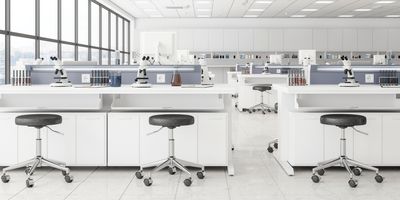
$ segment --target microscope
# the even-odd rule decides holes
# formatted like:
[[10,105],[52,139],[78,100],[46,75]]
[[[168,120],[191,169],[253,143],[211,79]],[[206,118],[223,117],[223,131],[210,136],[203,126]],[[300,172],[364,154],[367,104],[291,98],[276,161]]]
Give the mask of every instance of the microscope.
[[54,79],[58,81],[55,82],[50,84],[51,87],[72,87],[72,85],[68,78],[67,74],[63,67],[62,61],[60,60],[58,60],[58,58],[54,56],[55,57],[50,57],[50,58],[53,62],[55,66],[54,67],[55,71],[55,75]]
[[209,71],[206,60],[204,59],[199,59],[199,63],[201,67],[201,84],[204,85],[214,85],[213,80],[215,78],[215,74],[214,74],[210,71]]
[[152,64],[151,62],[151,58],[148,56],[143,56],[140,62],[139,67],[137,72],[137,76],[135,80],[135,84],[134,82],[131,86],[135,88],[150,88],[151,86],[150,82],[149,84],[148,81],[149,79],[147,75],[147,70],[148,66]]
[[269,66],[270,62],[268,61],[267,61],[264,66],[263,69],[262,74],[265,75],[270,74],[269,70]]
[[346,77],[344,77],[345,81],[344,83],[340,83],[339,86],[342,87],[359,87],[360,85],[355,79],[355,77],[351,66],[351,62],[348,58],[347,56],[342,56],[341,59],[343,63],[344,72],[346,75]]

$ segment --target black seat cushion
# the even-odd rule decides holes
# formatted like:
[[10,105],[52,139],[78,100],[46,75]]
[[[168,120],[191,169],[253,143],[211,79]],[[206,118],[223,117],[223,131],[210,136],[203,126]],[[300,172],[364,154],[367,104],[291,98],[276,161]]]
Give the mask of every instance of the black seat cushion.
[[34,127],[38,127],[40,128],[45,126],[52,125],[61,124],[62,122],[62,117],[58,115],[48,114],[31,114],[29,115],[25,115],[17,116],[15,119],[15,121],[16,125],[29,126]]
[[150,117],[149,119],[149,123],[152,125],[160,126],[164,127],[173,128],[181,126],[191,125],[194,124],[194,117],[189,115],[171,114],[164,114],[162,115],[155,115]]
[[272,85],[270,84],[265,84],[263,85],[255,85],[253,86],[253,90],[255,90],[263,92],[269,90],[273,89],[272,88]]
[[367,121],[366,117],[361,115],[345,114],[328,114],[330,115],[325,115],[321,116],[320,121],[323,124],[328,125],[332,125],[345,128],[347,127],[351,127],[360,125],[364,125],[368,122]]

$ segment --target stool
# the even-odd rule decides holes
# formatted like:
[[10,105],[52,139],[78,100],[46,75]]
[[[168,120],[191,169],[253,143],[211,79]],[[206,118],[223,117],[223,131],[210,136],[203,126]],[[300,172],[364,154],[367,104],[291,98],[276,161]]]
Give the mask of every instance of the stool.
[[251,115],[252,112],[260,111],[264,114],[266,114],[266,111],[270,112],[273,110],[276,114],[277,112],[277,104],[275,104],[275,108],[273,108],[264,103],[264,95],[263,97],[264,92],[271,91],[272,89],[272,85],[270,84],[264,84],[262,85],[255,85],[253,86],[253,90],[259,91],[261,95],[261,103],[258,104],[249,108],[248,107],[248,111]]
[[[150,135],[158,132],[164,128],[168,128],[169,140],[169,157],[163,161],[150,172],[147,178],[144,179],[144,184],[147,186],[151,186],[153,182],[151,177],[153,173],[157,172],[167,167],[168,167],[169,174],[174,175],[176,172],[176,168],[178,168],[182,171],[189,175],[189,178],[185,179],[184,184],[189,187],[192,183],[192,176],[188,169],[184,166],[187,166],[201,169],[201,171],[197,172],[197,177],[202,180],[205,176],[204,166],[175,158],[175,154],[174,135],[174,129],[181,126],[186,126],[194,124],[194,117],[189,115],[167,114],[162,115],[154,115],[149,118],[149,124],[162,127],[158,130],[147,135]],[[142,179],[143,177],[142,173],[144,168],[155,166],[154,164],[148,164],[141,167],[141,169],[135,173],[135,174],[138,179]]]
[[[320,121],[321,124],[330,125],[336,126],[342,130],[340,141],[340,156],[337,158],[322,162],[317,164],[319,165],[312,169],[313,174],[312,177],[312,181],[316,183],[320,181],[320,176],[324,175],[325,169],[334,166],[339,165],[347,170],[350,176],[348,183],[352,188],[357,187],[358,181],[352,177],[361,175],[361,168],[373,171],[376,173],[375,180],[379,183],[383,182],[383,177],[379,173],[378,169],[348,158],[346,154],[346,146],[345,129],[349,127],[353,129],[357,132],[362,134],[369,135],[353,127],[355,126],[364,125],[368,122],[367,121],[366,117],[360,115],[342,114],[331,114],[321,116]],[[350,168],[352,165],[353,169]]]
[[57,133],[62,134],[47,127],[50,125],[62,124],[62,117],[58,115],[44,114],[32,114],[30,115],[25,115],[17,116],[15,120],[16,125],[32,127],[37,129],[36,148],[36,157],[32,159],[10,166],[2,170],[3,175],[1,177],[3,183],[7,183],[10,181],[10,177],[6,172],[16,169],[26,167],[25,172],[28,176],[26,183],[27,188],[33,187],[34,183],[31,177],[37,168],[41,167],[43,164],[50,167],[61,170],[65,180],[67,183],[71,183],[73,181],[73,177],[69,175],[70,169],[66,168],[64,163],[43,158],[42,155],[41,130],[44,127],[46,127],[53,131]]

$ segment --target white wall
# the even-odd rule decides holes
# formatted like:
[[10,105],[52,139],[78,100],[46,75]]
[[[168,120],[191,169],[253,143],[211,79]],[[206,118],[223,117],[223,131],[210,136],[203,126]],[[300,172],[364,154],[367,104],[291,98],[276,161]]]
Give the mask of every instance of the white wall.
[[221,18],[207,19],[165,19],[136,19],[135,30],[133,40],[134,44],[132,50],[136,51],[140,49],[140,32],[147,31],[172,31],[177,33],[177,43],[178,49],[188,49],[194,51],[296,51],[300,49],[316,49],[319,51],[385,51],[389,50],[400,51],[400,20],[396,19],[225,19]]

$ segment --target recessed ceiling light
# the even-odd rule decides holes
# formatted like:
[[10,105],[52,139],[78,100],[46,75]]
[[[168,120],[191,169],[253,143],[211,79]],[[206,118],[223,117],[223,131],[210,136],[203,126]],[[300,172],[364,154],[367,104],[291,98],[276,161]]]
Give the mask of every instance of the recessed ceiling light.
[[249,18],[255,18],[259,16],[257,15],[245,15],[242,17]]
[[203,18],[207,18],[211,16],[209,15],[197,15],[197,17]]
[[293,15],[290,17],[297,18],[302,18],[307,16],[305,15]]
[[210,9],[197,9],[198,12],[205,12],[212,11]]
[[256,4],[270,4],[273,2],[271,1],[255,1]]
[[337,17],[344,18],[350,18],[354,16],[355,15],[340,15]]
[[371,9],[356,9],[353,11],[360,12],[367,12],[373,10]]
[[376,4],[388,4],[395,3],[395,1],[377,1]]
[[400,15],[388,15],[385,17],[392,18],[399,18],[400,16]]
[[335,2],[333,1],[320,0],[315,2],[317,4],[330,4]]
[[318,10],[319,9],[303,9],[300,11],[307,12],[314,12]]
[[261,12],[265,10],[263,9],[250,9],[247,11],[254,12]]
[[200,0],[195,2],[198,4],[209,4],[212,2],[208,1]]

